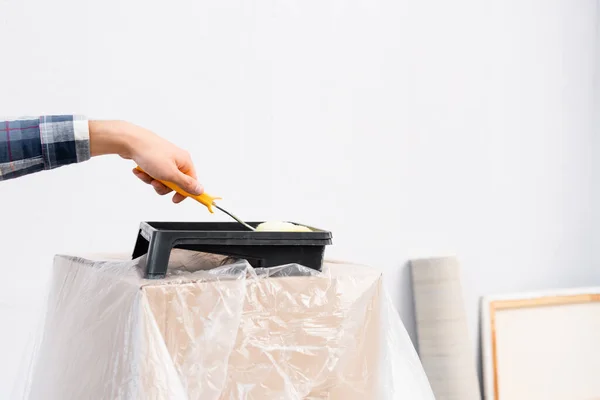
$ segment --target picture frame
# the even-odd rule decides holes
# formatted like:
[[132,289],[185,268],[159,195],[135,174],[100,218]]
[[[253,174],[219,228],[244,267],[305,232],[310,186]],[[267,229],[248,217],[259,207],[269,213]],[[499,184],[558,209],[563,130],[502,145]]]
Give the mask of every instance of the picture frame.
[[482,297],[481,305],[481,341],[484,395],[485,400],[600,400],[600,287],[590,287]]

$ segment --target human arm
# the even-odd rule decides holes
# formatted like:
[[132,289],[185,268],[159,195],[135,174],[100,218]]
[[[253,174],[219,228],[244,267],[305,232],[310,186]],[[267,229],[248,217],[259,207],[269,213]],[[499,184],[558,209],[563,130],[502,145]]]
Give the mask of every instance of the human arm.
[[[15,119],[0,121],[0,181],[15,178],[44,170],[48,170],[71,164],[83,162],[92,157],[108,154],[116,154],[126,159],[132,159],[150,175],[134,170],[134,174],[143,181],[152,185],[158,194],[168,194],[170,190],[150,177],[174,182],[192,194],[201,194],[203,189],[197,180],[193,163],[188,153],[144,128],[122,121],[89,121],[83,117],[70,115]],[[183,201],[183,197],[177,194],[173,197],[175,202]]]

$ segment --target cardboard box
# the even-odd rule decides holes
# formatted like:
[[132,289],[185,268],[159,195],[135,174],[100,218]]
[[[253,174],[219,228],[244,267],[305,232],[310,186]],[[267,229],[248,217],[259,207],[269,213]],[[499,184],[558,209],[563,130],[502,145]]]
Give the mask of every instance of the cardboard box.
[[213,256],[176,250],[171,257],[171,274],[165,280],[143,280],[139,266],[145,260],[128,261],[124,258],[101,261],[68,256],[56,256],[45,324],[27,386],[29,399],[342,399],[377,399],[382,329],[380,318],[381,274],[373,269],[342,264],[328,264],[323,275],[292,265],[269,271],[276,276],[264,276],[265,271],[253,270],[245,261],[218,267],[221,260]]

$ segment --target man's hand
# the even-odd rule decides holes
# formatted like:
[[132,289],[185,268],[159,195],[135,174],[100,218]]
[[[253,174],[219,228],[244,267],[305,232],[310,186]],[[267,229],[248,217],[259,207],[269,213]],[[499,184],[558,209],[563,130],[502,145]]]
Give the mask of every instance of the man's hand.
[[[90,151],[92,156],[108,154],[117,154],[126,159],[133,159],[147,174],[134,169],[133,173],[144,182],[151,185],[159,195],[166,195],[172,191],[157,180],[169,181],[175,183],[190,194],[198,195],[203,193],[203,187],[198,181],[193,163],[188,153],[150,131],[126,122],[116,121],[89,121],[90,135]],[[178,203],[186,198],[176,193],[173,197],[173,202]]]

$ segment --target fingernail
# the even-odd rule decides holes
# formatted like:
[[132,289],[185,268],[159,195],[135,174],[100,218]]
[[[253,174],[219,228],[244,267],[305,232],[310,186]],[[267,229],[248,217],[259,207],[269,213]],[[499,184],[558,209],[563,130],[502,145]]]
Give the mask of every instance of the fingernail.
[[197,195],[201,195],[203,193],[204,189],[202,184],[198,183],[197,184],[195,190],[195,194]]

